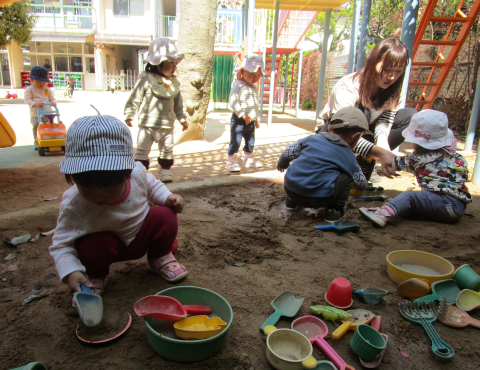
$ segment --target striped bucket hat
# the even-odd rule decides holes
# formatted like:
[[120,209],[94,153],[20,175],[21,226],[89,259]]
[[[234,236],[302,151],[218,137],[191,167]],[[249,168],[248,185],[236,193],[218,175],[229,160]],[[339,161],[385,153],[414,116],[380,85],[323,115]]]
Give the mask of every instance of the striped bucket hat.
[[133,148],[131,135],[129,130],[125,124],[115,117],[103,115],[80,117],[68,129],[65,145],[65,156],[60,163],[60,172],[67,174],[75,174],[88,171],[108,171],[129,169],[133,169],[135,165],[133,154]]

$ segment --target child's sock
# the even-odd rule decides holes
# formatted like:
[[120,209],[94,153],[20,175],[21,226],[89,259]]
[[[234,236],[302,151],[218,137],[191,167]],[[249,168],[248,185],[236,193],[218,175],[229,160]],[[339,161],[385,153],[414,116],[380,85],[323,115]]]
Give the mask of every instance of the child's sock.
[[251,157],[252,155],[252,153],[247,153],[249,154],[245,153],[244,154],[244,161],[245,161]]
[[396,217],[396,212],[394,208],[387,204],[383,206],[379,209],[379,211],[380,213],[386,216],[390,219]]

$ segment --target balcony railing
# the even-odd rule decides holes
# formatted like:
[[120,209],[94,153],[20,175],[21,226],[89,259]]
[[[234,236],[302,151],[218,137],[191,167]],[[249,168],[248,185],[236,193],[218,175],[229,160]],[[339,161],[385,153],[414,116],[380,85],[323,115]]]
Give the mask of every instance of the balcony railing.
[[55,33],[75,35],[87,35],[92,34],[95,30],[95,9],[91,6],[50,5],[38,4],[31,4],[31,13],[34,13],[37,17],[33,33]]
[[222,47],[237,48],[241,45],[242,39],[242,9],[217,9],[216,22],[215,45],[217,47]]

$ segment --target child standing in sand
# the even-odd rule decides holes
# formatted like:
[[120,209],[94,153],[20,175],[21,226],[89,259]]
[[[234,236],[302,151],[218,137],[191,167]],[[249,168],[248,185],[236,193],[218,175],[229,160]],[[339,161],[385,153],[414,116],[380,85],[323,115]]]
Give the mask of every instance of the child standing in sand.
[[259,55],[244,56],[238,70],[240,78],[233,84],[229,99],[229,103],[234,113],[232,114],[230,128],[231,137],[228,151],[227,166],[228,171],[233,172],[241,171],[238,162],[238,152],[242,138],[245,140],[243,166],[247,168],[259,168],[263,165],[254,158],[255,129],[260,127],[259,102],[256,84],[264,74],[263,58]]
[[[60,279],[69,285],[73,291],[80,291],[80,283],[89,286],[95,294],[100,294],[103,290],[110,265],[116,262],[139,259],[146,254],[149,268],[169,282],[174,282],[184,278],[187,274],[185,267],[178,263],[171,252],[178,231],[178,219],[176,213],[182,212],[185,203],[181,196],[172,194],[163,183],[147,172],[144,166],[133,158],[133,148],[130,132],[124,123],[113,117],[97,115],[79,118],[69,128],[65,144],[66,151],[64,159],[60,163],[60,171],[65,174],[66,180],[73,186],[64,193],[52,245],[49,249],[51,255],[54,259]],[[150,209],[148,201],[158,206]],[[91,278],[90,282],[84,277],[85,272]]]
[[[32,127],[32,131],[34,139],[34,149],[38,151],[38,146],[36,141],[37,135],[37,129],[39,124],[38,115],[38,108],[43,108],[45,103],[50,102],[54,108],[57,104],[53,91],[47,88],[47,83],[51,82],[49,78],[49,73],[48,69],[40,66],[35,66],[31,69],[30,78],[32,84],[25,89],[24,100],[30,108],[30,114]],[[48,122],[47,117],[42,117],[42,122]]]
[[398,216],[413,217],[421,217],[427,220],[448,223],[453,223],[457,221],[463,216],[467,204],[472,202],[472,198],[465,184],[468,174],[468,164],[464,157],[456,152],[456,139],[448,126],[448,119],[446,113],[428,109],[413,115],[410,124],[402,133],[406,142],[411,142],[414,150],[413,154],[408,156],[396,157],[393,164],[393,169],[414,173],[422,191],[407,191],[396,197],[380,208],[360,208],[360,212],[378,226],[383,227],[392,219]]
[[160,166],[159,175],[162,182],[172,182],[173,180],[170,169],[174,163],[173,150],[174,119],[178,119],[184,131],[188,129],[188,125],[184,109],[182,97],[180,91],[180,84],[174,74],[178,64],[185,56],[177,50],[175,45],[170,39],[160,38],[151,42],[146,60],[147,64],[145,70],[139,77],[125,106],[126,124],[131,128],[134,115],[138,110],[139,129],[137,141],[137,148],[135,154],[135,160],[141,162],[148,170],[149,166],[149,155],[153,143],[157,141],[159,153],[158,162]]

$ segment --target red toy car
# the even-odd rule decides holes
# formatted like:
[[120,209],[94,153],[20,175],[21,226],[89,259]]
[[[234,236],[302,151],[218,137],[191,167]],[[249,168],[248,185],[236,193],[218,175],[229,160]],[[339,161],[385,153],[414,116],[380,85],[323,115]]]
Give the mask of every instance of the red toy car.
[[7,92],[7,95],[5,97],[6,99],[13,98],[13,99],[18,98],[17,94],[10,94],[8,90]]

